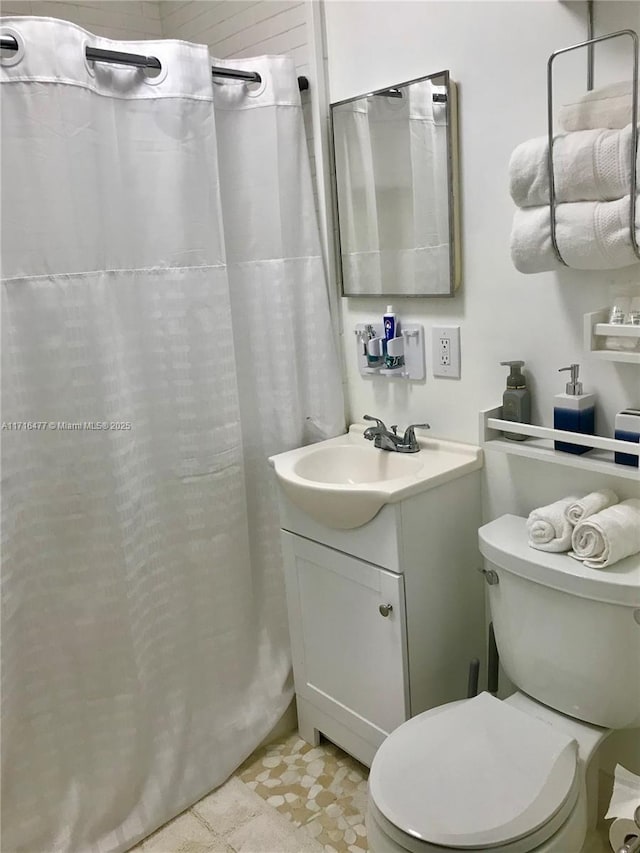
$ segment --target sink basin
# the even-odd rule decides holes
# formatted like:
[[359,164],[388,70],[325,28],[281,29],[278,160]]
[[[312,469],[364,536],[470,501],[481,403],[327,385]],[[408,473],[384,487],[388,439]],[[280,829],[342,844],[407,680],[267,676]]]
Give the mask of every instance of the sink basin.
[[348,529],[359,527],[371,520],[385,504],[394,503],[482,467],[482,450],[476,446],[418,436],[421,451],[413,454],[404,454],[377,449],[363,437],[364,425],[354,424],[345,435],[274,456],[270,458],[283,491],[294,504],[320,523],[333,528]]
[[406,455],[378,450],[369,443],[367,447],[354,444],[332,444],[324,442],[320,445],[314,445],[293,464],[293,472],[299,477],[313,482],[338,485],[376,483],[418,474],[422,466],[417,454]]

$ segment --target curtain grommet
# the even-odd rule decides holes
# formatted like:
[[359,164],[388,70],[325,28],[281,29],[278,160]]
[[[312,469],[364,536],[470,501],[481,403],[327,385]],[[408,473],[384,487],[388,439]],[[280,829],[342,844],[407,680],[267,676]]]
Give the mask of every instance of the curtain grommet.
[[222,87],[235,85],[238,92],[242,86],[242,95],[253,98],[258,97],[264,93],[267,85],[267,79],[266,75],[261,73],[261,83],[250,82],[243,80],[228,79],[223,77],[218,78],[214,77],[213,82],[214,86],[218,86]]
[[161,69],[143,68],[143,79],[146,84],[152,86],[158,85],[166,79],[168,72],[169,63],[163,60],[156,50],[154,50],[154,54],[159,60],[161,65]]
[[0,36],[10,36],[16,40],[18,47],[17,51],[0,50],[0,65],[11,66],[18,64],[23,59],[25,52],[25,46],[24,39],[18,31],[12,28],[4,26],[0,28]]
[[88,72],[91,76],[95,78],[96,74],[95,67],[95,62],[91,60],[87,59],[86,50],[89,45],[89,40],[84,40],[82,44],[82,53],[84,61],[85,66]]
[[263,94],[267,86],[267,75],[263,73],[260,75],[262,79],[260,83],[249,83],[245,82],[245,94],[249,97],[256,98]]

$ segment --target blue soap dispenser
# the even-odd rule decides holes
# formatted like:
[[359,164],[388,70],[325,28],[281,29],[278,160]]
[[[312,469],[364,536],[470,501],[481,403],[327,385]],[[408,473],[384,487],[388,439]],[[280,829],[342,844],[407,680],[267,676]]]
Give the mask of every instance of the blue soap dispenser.
[[[571,379],[566,385],[566,393],[557,394],[554,398],[554,428],[579,433],[591,435],[595,434],[595,395],[583,393],[583,387],[578,378],[579,374],[579,364],[573,364],[568,367],[562,368],[559,372],[570,371]],[[554,441],[554,449],[575,454],[582,454],[588,452],[592,447],[558,441]]]

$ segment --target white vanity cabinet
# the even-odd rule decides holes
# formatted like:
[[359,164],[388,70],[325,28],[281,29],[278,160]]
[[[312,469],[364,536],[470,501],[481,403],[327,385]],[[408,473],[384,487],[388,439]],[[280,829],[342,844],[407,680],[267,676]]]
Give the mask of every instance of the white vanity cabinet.
[[[297,688],[300,697],[324,712],[351,726],[360,737],[366,738],[373,731],[385,735],[407,719],[409,706],[407,668],[404,581],[402,576],[284,531],[283,543],[289,578],[288,589],[289,620]],[[303,733],[314,739],[313,731]]]
[[477,469],[396,503],[385,505],[369,523],[344,531],[322,525],[298,508],[280,489],[280,506],[287,599],[300,736],[317,745],[320,732],[368,766],[384,738],[406,719],[427,709],[466,696],[469,660],[484,655],[484,595],[477,539],[480,516],[480,473]]

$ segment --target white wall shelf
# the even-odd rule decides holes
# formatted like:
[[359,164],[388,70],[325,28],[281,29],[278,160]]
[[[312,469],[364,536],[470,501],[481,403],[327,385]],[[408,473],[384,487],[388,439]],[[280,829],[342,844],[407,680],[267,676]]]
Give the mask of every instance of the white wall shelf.
[[616,337],[622,342],[635,343],[637,347],[640,346],[640,326],[625,324],[620,325],[607,323],[608,309],[604,308],[596,312],[589,313],[584,315],[584,349],[594,357],[604,360],[640,364],[640,349],[633,350],[629,349],[617,350],[605,348],[606,338]]
[[[518,423],[516,432],[529,436],[527,440],[517,441],[504,438],[503,431],[514,431],[514,423],[502,419],[502,406],[480,411],[480,443],[486,449],[499,451],[508,454],[532,458],[565,466],[594,471],[611,476],[640,481],[640,468],[614,463],[613,453],[617,451],[627,454],[640,456],[640,444],[598,436],[592,436],[535,425]],[[555,450],[552,443],[556,440],[594,448],[584,454],[578,455]]]

